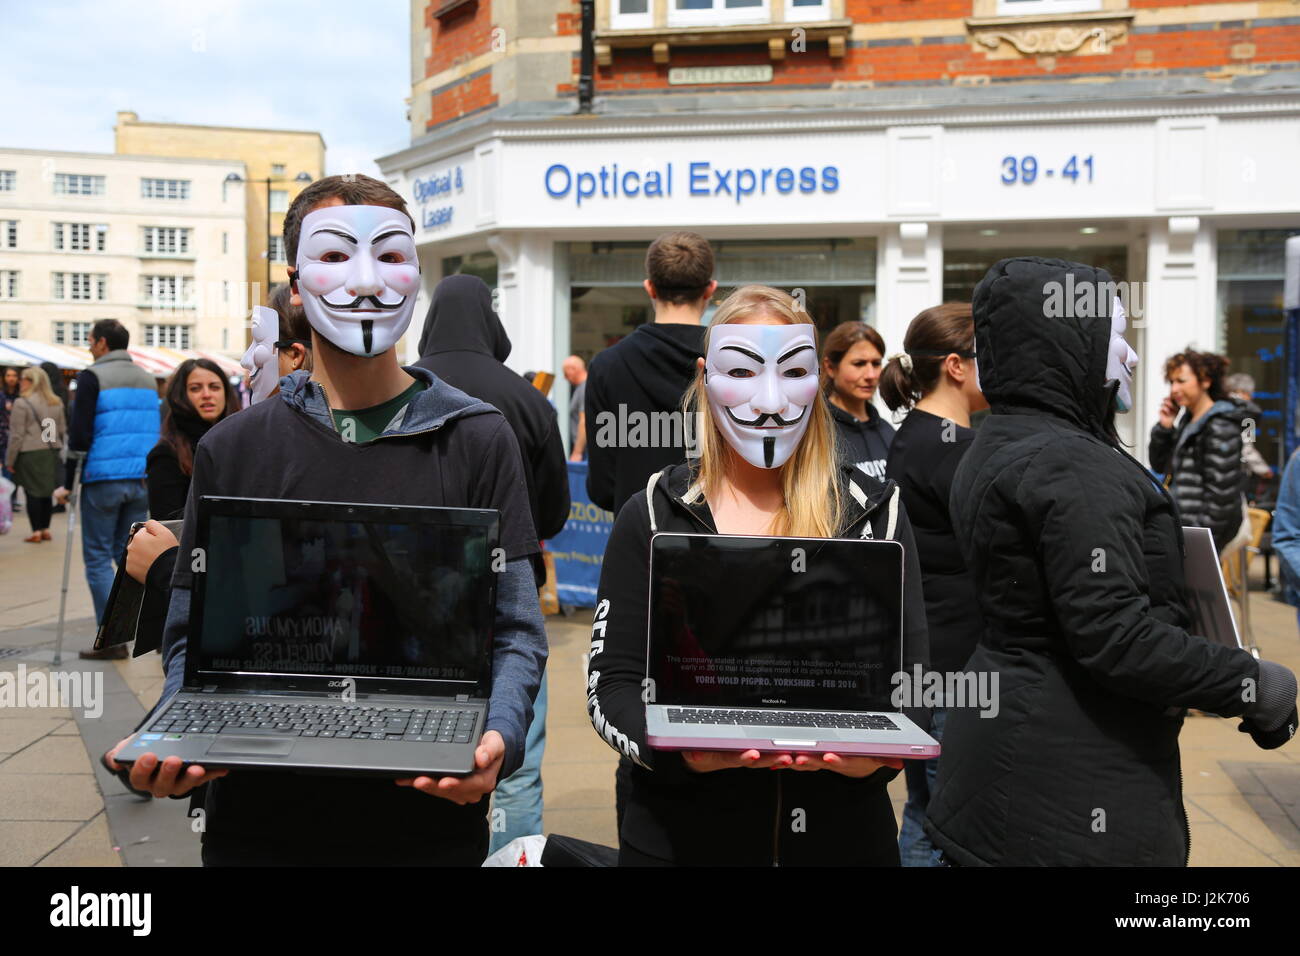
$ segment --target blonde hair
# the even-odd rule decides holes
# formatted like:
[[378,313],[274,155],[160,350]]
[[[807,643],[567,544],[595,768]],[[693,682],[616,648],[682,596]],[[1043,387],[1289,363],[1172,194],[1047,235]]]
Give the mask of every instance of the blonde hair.
[[45,404],[55,407],[61,407],[63,402],[52,389],[49,379],[44,369],[37,366],[31,366],[23,370],[20,377],[33,384],[33,389],[41,398]]
[[[842,499],[839,486],[833,421],[820,392],[808,409],[809,423],[790,459],[781,468],[784,505],[773,520],[771,534],[779,536],[832,537],[839,533],[842,516]],[[706,498],[717,495],[733,464],[730,447],[712,415],[704,385],[704,372],[700,368],[685,394],[682,407],[689,420],[699,423],[695,437],[699,454],[692,466],[692,484],[700,484]],[[714,327],[759,315],[774,317],[786,324],[811,324],[811,318],[783,291],[766,286],[752,285],[735,289],[716,310],[705,338],[705,351]]]

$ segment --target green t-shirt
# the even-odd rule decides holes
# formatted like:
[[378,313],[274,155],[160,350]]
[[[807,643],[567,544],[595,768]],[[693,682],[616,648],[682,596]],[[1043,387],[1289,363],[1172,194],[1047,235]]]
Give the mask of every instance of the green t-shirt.
[[384,403],[369,408],[357,410],[347,410],[331,409],[336,427],[345,440],[357,443],[367,442],[379,437],[398,413],[420,392],[426,388],[424,381],[416,380],[413,384],[397,396]]

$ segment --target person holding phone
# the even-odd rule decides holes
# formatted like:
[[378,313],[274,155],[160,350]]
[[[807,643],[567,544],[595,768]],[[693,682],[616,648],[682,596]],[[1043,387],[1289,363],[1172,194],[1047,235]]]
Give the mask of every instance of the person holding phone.
[[698,457],[660,471],[620,511],[604,556],[589,663],[588,713],[598,734],[621,754],[619,775],[626,801],[619,830],[620,865],[898,865],[897,829],[886,785],[901,770],[901,761],[835,754],[745,751],[653,752],[647,744],[643,688],[648,610],[650,540],[655,532],[887,538],[900,541],[905,549],[904,668],[928,662],[925,616],[912,531],[897,486],[836,461],[834,427],[819,391],[816,329],[787,293],[763,286],[746,286],[730,294],[714,315],[682,409],[690,421],[698,421]]

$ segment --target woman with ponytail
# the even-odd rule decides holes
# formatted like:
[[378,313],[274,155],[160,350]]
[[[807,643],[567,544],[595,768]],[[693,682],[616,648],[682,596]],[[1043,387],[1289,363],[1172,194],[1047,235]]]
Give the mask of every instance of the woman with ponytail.
[[[904,352],[891,357],[880,378],[881,397],[892,410],[909,409],[909,414],[897,431],[889,453],[885,476],[899,483],[916,538],[931,645],[931,668],[940,674],[962,671],[978,640],[980,628],[974,584],[962,558],[949,512],[949,495],[955,471],[976,433],[970,429],[971,413],[988,407],[977,384],[974,366],[974,324],[970,304],[948,303],[922,311],[911,323],[904,338]],[[922,826],[937,773],[938,759],[908,762],[905,768],[908,793],[900,836],[900,853],[903,866],[929,866],[937,863],[937,854]],[[931,711],[930,735],[941,742],[948,701]]]
[[[620,510],[604,555],[589,662],[588,711],[598,734],[621,754],[619,780],[625,803],[618,830],[621,865],[898,865],[897,830],[886,783],[900,772],[899,761],[836,754],[745,751],[654,751],[647,743],[645,693],[650,541],[656,532],[775,536],[893,538],[905,549],[904,656],[906,667],[927,662],[925,624],[913,535],[896,487],[835,460],[833,425],[819,393],[815,327],[787,293],[761,285],[739,288],[715,311],[683,410],[696,427],[697,456],[660,472]],[[792,828],[792,807],[819,825]]]
[[838,325],[827,337],[822,351],[821,385],[835,427],[839,460],[857,467],[873,478],[884,480],[886,460],[895,430],[872,404],[880,379],[885,350],[884,340],[876,329],[860,321],[848,321]]

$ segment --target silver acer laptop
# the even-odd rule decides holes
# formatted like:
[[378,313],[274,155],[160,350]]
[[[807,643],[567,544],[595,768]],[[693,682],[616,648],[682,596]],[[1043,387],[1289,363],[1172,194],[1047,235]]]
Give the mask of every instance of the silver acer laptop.
[[395,776],[469,773],[486,718],[496,589],[491,557],[500,533],[498,511],[210,497],[197,501],[196,559],[184,687],[116,756],[124,764],[147,752],[213,768],[231,767]]
[[938,756],[941,746],[892,705],[893,677],[903,664],[903,547],[894,541],[659,533],[652,538],[646,685],[648,743],[658,750],[694,749],[817,752],[924,759]]

